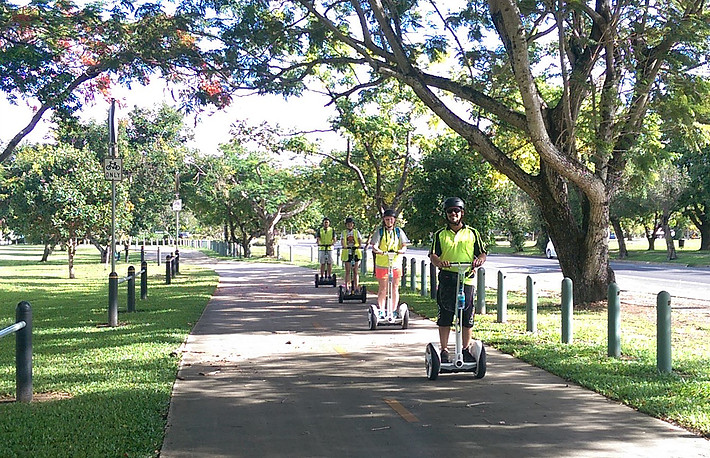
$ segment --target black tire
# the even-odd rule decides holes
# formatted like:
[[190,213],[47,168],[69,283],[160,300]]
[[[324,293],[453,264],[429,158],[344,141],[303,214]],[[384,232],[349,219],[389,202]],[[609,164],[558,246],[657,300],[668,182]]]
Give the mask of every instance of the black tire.
[[377,315],[373,306],[370,306],[368,310],[368,322],[369,330],[373,330],[373,331],[377,329],[377,325],[378,319]]
[[425,359],[426,375],[429,380],[436,380],[439,374],[441,363],[440,358],[438,353],[434,347],[433,344],[429,343],[426,348],[425,355]]
[[403,329],[408,329],[409,317],[408,307],[404,306],[401,306],[400,311],[402,320],[401,327]]
[[315,287],[318,288],[319,286],[319,277],[317,273],[315,276]]
[[366,303],[367,297],[367,293],[366,286],[362,285],[364,286],[361,286],[361,301],[362,303]]
[[486,356],[485,347],[481,347],[481,353],[477,362],[477,366],[474,375],[476,379],[481,379],[485,376],[486,372]]
[[339,288],[339,303],[343,303],[344,299],[344,293],[342,285]]

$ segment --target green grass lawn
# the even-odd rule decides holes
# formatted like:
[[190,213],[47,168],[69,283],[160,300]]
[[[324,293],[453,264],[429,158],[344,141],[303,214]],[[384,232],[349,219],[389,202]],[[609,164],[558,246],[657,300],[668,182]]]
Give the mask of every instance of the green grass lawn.
[[[0,327],[4,328],[14,322],[16,304],[24,299],[31,303],[33,316],[33,388],[35,401],[29,404],[14,402],[15,390],[14,335],[0,339],[0,431],[0,456],[52,457],[57,456],[112,456],[143,457],[156,456],[162,444],[170,396],[179,361],[178,349],[201,314],[216,286],[217,278],[215,272],[188,265],[181,265],[181,274],[168,285],[164,285],[164,269],[153,264],[149,266],[148,299],[136,301],[136,314],[126,312],[126,284],[119,285],[119,327],[108,327],[107,269],[98,262],[98,253],[95,248],[81,248],[78,255],[75,280],[69,280],[64,252],[56,252],[47,263],[39,263],[41,246],[2,246],[0,252]],[[118,263],[119,276],[125,275],[127,264]]]

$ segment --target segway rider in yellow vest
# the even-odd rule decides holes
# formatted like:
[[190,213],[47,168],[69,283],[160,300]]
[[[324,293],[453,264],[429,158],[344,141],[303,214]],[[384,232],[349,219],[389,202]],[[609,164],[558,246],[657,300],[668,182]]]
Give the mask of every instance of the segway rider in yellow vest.
[[[358,270],[362,256],[362,251],[360,248],[363,242],[363,236],[354,226],[354,219],[348,216],[345,220],[346,229],[342,233],[340,241],[344,250],[343,259],[345,270],[345,289],[350,287],[351,274],[355,291],[359,289],[359,274]],[[349,248],[355,248],[353,251]]]
[[383,225],[379,228],[375,230],[371,238],[371,242],[372,250],[375,255],[375,275],[378,281],[378,307],[383,310],[386,305],[389,259],[387,252],[396,252],[397,254],[393,260],[393,270],[392,303],[396,310],[399,303],[399,288],[402,271],[401,268],[401,255],[406,252],[406,248],[409,243],[407,236],[401,228],[395,227],[396,217],[394,210],[388,209],[383,214]]
[[328,217],[324,217],[322,223],[322,227],[318,228],[316,232],[316,242],[318,246],[318,255],[320,266],[320,275],[321,281],[326,274],[328,279],[331,279],[333,261],[332,254],[332,250],[333,246],[337,240],[334,229],[330,225],[330,221]]
[[447,222],[447,226],[435,232],[432,245],[429,254],[432,264],[439,268],[437,298],[437,303],[439,309],[437,323],[439,329],[441,362],[449,362],[449,355],[447,347],[456,308],[458,267],[452,267],[450,263],[462,263],[471,264],[464,281],[465,306],[461,326],[463,331],[462,338],[464,362],[475,361],[468,348],[470,342],[474,320],[474,309],[473,305],[475,268],[479,267],[486,261],[487,251],[479,232],[475,229],[463,223],[464,207],[464,201],[457,197],[452,197],[445,200],[443,208]]

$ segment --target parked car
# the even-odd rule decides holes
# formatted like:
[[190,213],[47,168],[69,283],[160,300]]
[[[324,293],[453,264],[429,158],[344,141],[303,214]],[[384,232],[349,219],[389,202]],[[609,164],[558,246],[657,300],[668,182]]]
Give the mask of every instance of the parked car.
[[553,243],[552,240],[549,240],[546,247],[545,253],[547,258],[549,259],[553,258],[557,258],[557,254]]

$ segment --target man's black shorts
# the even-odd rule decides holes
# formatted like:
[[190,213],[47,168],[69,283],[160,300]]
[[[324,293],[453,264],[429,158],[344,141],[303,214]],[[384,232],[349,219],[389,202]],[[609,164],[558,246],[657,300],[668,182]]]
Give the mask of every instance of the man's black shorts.
[[[456,290],[457,278],[457,274],[446,271],[440,271],[438,277],[437,302],[439,309],[437,323],[438,326],[452,326],[456,307],[456,299],[458,291]],[[473,301],[475,289],[473,285],[464,285],[465,305],[463,313],[462,326],[466,328],[472,328],[474,321],[474,312]]]

